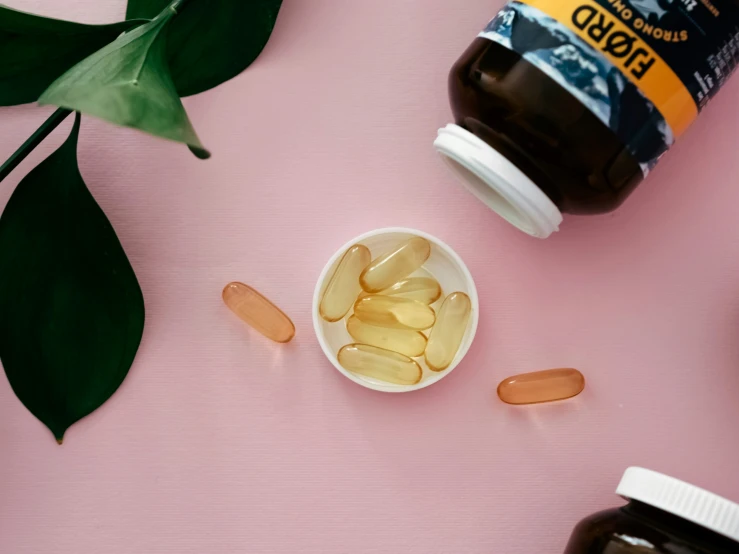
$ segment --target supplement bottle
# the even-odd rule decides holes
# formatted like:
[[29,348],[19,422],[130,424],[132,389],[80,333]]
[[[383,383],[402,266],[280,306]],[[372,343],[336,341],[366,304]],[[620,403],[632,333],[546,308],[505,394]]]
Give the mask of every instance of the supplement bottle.
[[563,554],[739,554],[739,505],[702,489],[659,473],[640,468],[632,467],[625,472],[616,492],[629,501],[625,507],[604,511],[588,517],[578,523]]
[[435,146],[471,191],[508,221],[533,236],[545,238],[558,229],[563,213],[584,214],[608,212],[619,206],[728,79],[739,60],[739,0],[528,0],[510,2],[496,15],[451,70],[449,88],[455,123],[440,129]]

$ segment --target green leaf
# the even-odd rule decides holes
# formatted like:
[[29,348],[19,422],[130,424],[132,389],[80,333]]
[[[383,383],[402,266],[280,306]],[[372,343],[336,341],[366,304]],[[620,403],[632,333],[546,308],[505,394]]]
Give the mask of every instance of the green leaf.
[[[283,0],[188,0],[179,10],[179,14],[171,24],[168,41],[169,64],[177,89],[181,96],[193,95],[213,88],[241,73],[259,56],[271,35]],[[168,0],[128,0],[127,18],[152,18],[167,5]]]
[[34,102],[51,83],[68,69],[89,55],[112,41],[123,32],[140,25],[143,21],[129,21],[106,25],[88,25],[46,18],[0,6],[0,106],[6,106]]
[[176,90],[167,66],[165,30],[170,20],[175,14],[174,10],[166,9],[154,20],[130,31],[73,67],[53,83],[42,95],[38,101],[42,104],[50,104],[89,114],[119,125],[135,128],[157,136],[187,144],[201,159],[209,156],[195,133]]
[[49,428],[60,443],[67,428],[99,407],[114,393],[127,375],[141,340],[144,324],[144,301],[135,274],[109,221],[88,190],[79,172],[76,152],[80,121],[78,114],[71,135],[61,147],[23,179],[11,197],[0,220],[0,359],[14,392],[26,407]]

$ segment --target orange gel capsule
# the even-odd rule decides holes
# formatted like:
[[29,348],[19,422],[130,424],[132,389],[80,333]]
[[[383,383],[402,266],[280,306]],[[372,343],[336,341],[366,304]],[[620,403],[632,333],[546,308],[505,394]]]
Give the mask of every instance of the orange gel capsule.
[[422,377],[422,370],[418,363],[402,354],[363,344],[351,344],[343,347],[338,354],[339,363],[348,371],[368,377],[400,385],[413,385],[419,383]]
[[421,356],[426,348],[427,339],[421,332],[401,329],[389,329],[368,324],[363,322],[355,316],[351,316],[347,323],[347,330],[356,342],[373,346],[400,353],[410,357]]
[[225,287],[222,294],[225,304],[237,315],[248,324],[267,337],[279,343],[287,343],[295,336],[295,326],[288,316],[270,301],[253,288],[239,282],[232,282]]
[[319,308],[319,312],[323,319],[330,322],[335,322],[340,320],[348,313],[362,289],[359,283],[359,276],[371,261],[371,255],[369,249],[362,245],[354,245],[346,251],[333,274],[324,292]]
[[442,371],[450,365],[455,357],[466,332],[471,311],[471,301],[465,293],[459,292],[454,292],[445,299],[441,307],[435,324],[429,336],[428,343],[425,353],[426,363],[432,371]]
[[424,330],[433,326],[436,318],[434,310],[427,305],[417,301],[389,296],[371,295],[360,299],[355,303],[354,314],[363,322],[374,326],[398,329]]
[[[411,277],[398,282],[389,288],[379,292],[377,294],[388,296],[392,296],[414,300],[422,302],[426,304],[431,304],[440,298],[442,291],[440,285],[435,279],[428,277]],[[363,292],[360,296],[361,298],[370,294]]]
[[360,277],[360,282],[363,289],[368,292],[375,293],[385,290],[417,270],[428,260],[431,250],[431,245],[427,240],[419,237],[412,237],[394,250],[377,258],[363,271]]
[[564,369],[554,369],[522,374],[510,377],[501,382],[497,390],[499,398],[504,402],[510,404],[530,404],[562,400],[576,396],[582,392],[585,386],[585,378],[578,370],[568,368]]

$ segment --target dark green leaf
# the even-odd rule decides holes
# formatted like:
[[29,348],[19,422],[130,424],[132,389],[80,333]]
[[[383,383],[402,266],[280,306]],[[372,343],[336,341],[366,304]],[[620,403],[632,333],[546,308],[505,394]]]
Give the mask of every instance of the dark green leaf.
[[67,428],[99,407],[115,392],[126,376],[133,361],[141,339],[144,323],[144,306],[142,294],[133,270],[110,223],[88,190],[79,172],[76,153],[80,119],[78,114],[71,135],[63,145],[22,180],[11,197],[0,220],[0,359],[14,392],[27,408],[61,440]]
[[75,64],[112,41],[123,32],[143,22],[130,21],[106,25],[87,25],[41,17],[0,6],[0,106],[4,106],[35,102],[43,91],[57,78]]
[[[172,75],[181,96],[193,95],[215,87],[244,71],[261,53],[273,30],[282,0],[187,0],[180,9],[180,13],[171,24],[168,41],[168,53]],[[128,0],[127,18],[152,18],[168,5],[168,0]]]
[[207,153],[195,133],[176,90],[167,66],[165,30],[174,12],[168,8],[152,21],[128,32],[72,68],[53,83],[39,98],[40,104],[49,104],[89,114],[119,125],[135,128],[161,137],[187,144],[201,157],[207,157]]
[[[135,19],[139,18],[152,19],[157,15],[165,8],[169,5],[171,0],[129,0],[127,6],[126,19]],[[191,8],[193,3],[197,2],[199,0],[187,0]]]

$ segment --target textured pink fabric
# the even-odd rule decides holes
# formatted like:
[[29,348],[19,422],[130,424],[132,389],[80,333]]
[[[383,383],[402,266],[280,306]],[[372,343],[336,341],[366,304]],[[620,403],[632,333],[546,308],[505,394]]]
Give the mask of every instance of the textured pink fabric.
[[[574,523],[593,511],[620,503],[612,492],[627,465],[643,465],[692,482],[739,501],[739,155],[738,78],[724,90],[650,178],[616,214],[567,220],[560,233],[543,243],[518,233],[457,186],[430,146],[438,127],[450,120],[446,89],[447,70],[502,2],[483,0],[286,0],[272,39],[260,60],[236,80],[185,102],[200,136],[215,155],[209,162],[198,161],[183,147],[85,118],[80,146],[82,174],[114,224],[143,286],[148,311],[145,337],[127,382],[102,409],[70,429],[63,447],[23,407],[0,376],[0,552],[10,554],[200,554],[261,553],[560,554]],[[313,336],[310,313],[314,283],[327,258],[346,240],[369,229],[391,225],[419,227],[450,243],[467,262],[479,288],[482,311],[477,339],[464,363],[442,383],[410,395],[392,396],[366,390],[345,379],[326,362]],[[495,399],[496,383],[510,374],[559,366],[576,366],[588,377],[587,391],[571,402],[530,408],[507,407]],[[265,293],[294,318],[298,335],[289,346],[272,345],[249,330],[222,305],[219,291],[230,280],[243,280]],[[89,22],[120,19],[124,3],[86,0],[7,0],[12,6]],[[0,158],[5,159],[39,125],[50,110],[26,106],[1,110]],[[61,129],[0,187],[1,206],[20,177],[61,143]]]

